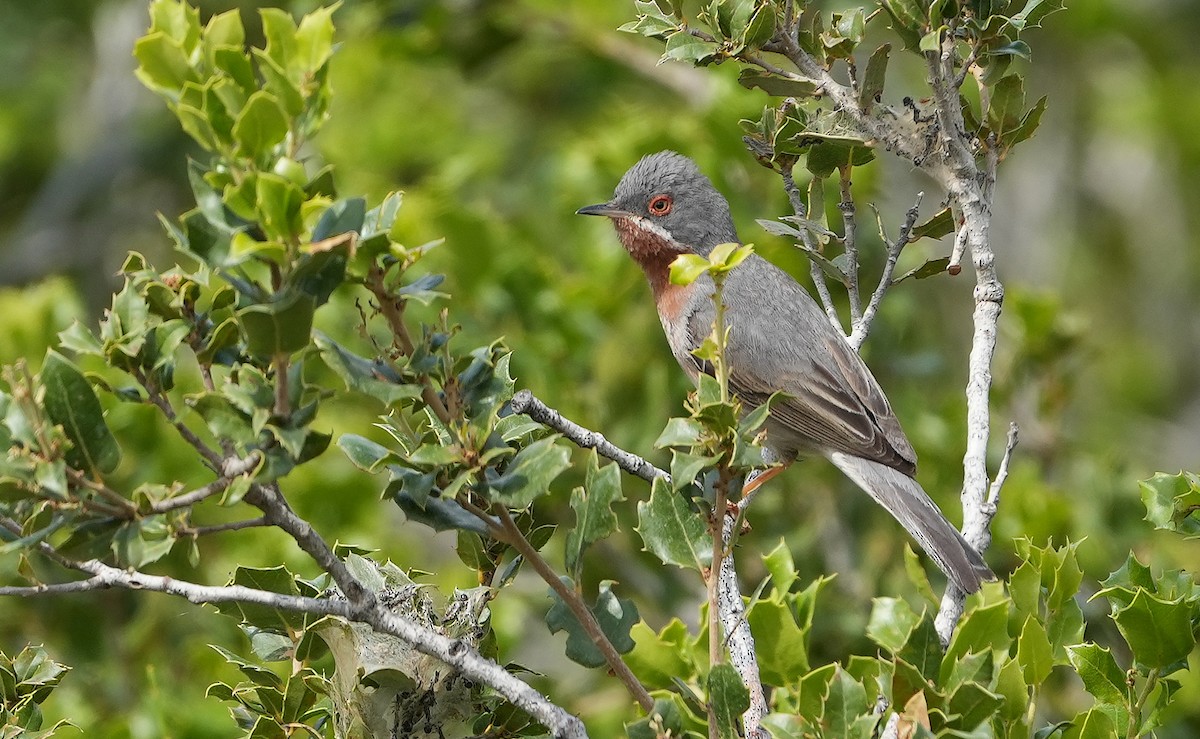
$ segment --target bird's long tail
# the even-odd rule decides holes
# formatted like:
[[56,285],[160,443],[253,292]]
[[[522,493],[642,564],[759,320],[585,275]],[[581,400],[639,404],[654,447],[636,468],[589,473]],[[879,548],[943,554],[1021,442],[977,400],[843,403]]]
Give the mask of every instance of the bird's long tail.
[[994,575],[979,554],[947,520],[936,505],[915,480],[888,466],[866,459],[837,452],[830,454],[830,461],[897,519],[955,585],[969,594],[979,590],[983,581],[996,579]]

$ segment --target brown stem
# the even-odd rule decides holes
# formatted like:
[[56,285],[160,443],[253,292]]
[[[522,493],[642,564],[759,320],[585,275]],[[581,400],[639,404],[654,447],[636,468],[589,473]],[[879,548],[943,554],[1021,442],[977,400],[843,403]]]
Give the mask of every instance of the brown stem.
[[182,536],[198,537],[222,532],[239,530],[249,528],[269,526],[264,515],[256,518],[236,521],[222,524],[181,528],[178,533]]
[[645,688],[628,667],[605,634],[591,611],[574,590],[563,583],[560,577],[523,535],[507,510],[501,506],[499,513],[499,518],[509,537],[509,542],[534,568],[541,577],[563,601],[575,616],[593,643],[601,653],[612,671],[625,686],[644,711],[649,712],[653,709],[654,701]]
[[132,502],[100,481],[90,479],[82,472],[68,468],[67,473],[71,481],[77,485],[97,493],[119,509],[124,512],[123,518],[133,518],[136,514],[137,508]]
[[[403,302],[390,294],[384,284],[382,271],[374,269],[369,276],[366,285],[378,302],[380,310],[392,331],[398,348],[406,356],[410,356],[415,348],[403,319]],[[422,377],[422,399],[433,411],[442,422],[448,426],[453,418],[427,377]]]
[[275,399],[273,413],[280,420],[286,419],[290,415],[289,386],[289,379],[288,375],[289,361],[288,354],[277,354],[272,361],[275,371]]

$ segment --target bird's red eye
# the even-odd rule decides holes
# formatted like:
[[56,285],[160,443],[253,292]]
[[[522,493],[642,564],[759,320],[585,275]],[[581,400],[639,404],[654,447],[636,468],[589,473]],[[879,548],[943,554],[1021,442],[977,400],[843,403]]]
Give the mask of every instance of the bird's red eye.
[[672,207],[673,202],[671,196],[664,194],[659,194],[651,198],[648,205],[648,209],[651,214],[657,216],[663,216],[669,213]]

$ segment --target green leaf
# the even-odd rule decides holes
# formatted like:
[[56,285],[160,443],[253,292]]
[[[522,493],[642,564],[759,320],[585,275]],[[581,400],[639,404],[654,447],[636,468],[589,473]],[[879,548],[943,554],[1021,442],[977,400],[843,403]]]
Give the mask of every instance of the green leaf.
[[648,689],[671,689],[673,679],[691,680],[695,675],[696,667],[689,657],[693,646],[693,640],[685,624],[677,618],[673,619],[656,634],[644,621],[637,624],[631,629],[631,637],[635,643],[635,648],[624,658],[631,670]]
[[246,340],[248,351],[261,358],[267,358],[294,353],[306,348],[310,341],[313,317],[316,306],[313,298],[296,290],[291,290],[276,296],[273,301],[247,306],[237,312]]
[[902,598],[879,597],[872,600],[873,605],[867,628],[867,636],[877,644],[893,654],[899,654],[904,647],[921,618]]
[[696,482],[696,478],[704,468],[715,463],[717,458],[708,456],[697,455],[677,450],[672,450],[672,461],[670,469],[672,489],[678,491],[684,490]]
[[670,60],[686,62],[702,65],[710,62],[717,53],[719,47],[716,43],[700,39],[684,29],[668,37],[665,48],[665,52],[659,63]]
[[919,266],[893,279],[891,284],[896,285],[910,278],[925,279],[942,273],[946,271],[949,265],[950,257],[942,257],[936,259],[930,260]]
[[975,682],[966,682],[954,691],[947,701],[947,710],[950,715],[959,717],[954,723],[959,728],[965,731],[973,730],[996,713],[1003,703],[1003,699]]
[[1011,601],[1003,600],[998,602],[972,609],[965,617],[956,631],[946,652],[946,656],[951,659],[958,659],[969,653],[977,653],[995,648],[1003,649],[1012,641],[1007,630],[1007,625]]
[[184,85],[189,82],[197,82],[195,73],[188,61],[187,55],[179,42],[160,32],[153,32],[135,41],[133,54],[140,64],[135,74],[145,86],[173,100],[177,99]]
[[674,417],[669,420],[667,425],[654,444],[655,448],[676,447],[689,447],[697,445],[703,432],[703,428],[698,422],[690,418]]
[[318,307],[325,304],[335,290],[345,282],[346,267],[349,259],[350,241],[345,240],[328,248],[301,254],[284,284],[284,290],[293,289],[312,297],[314,304]]
[[817,95],[817,86],[810,82],[785,78],[758,69],[746,67],[739,73],[738,83],[749,89],[759,88],[771,96],[804,98]]
[[1156,473],[1153,477],[1139,482],[1142,502],[1146,510],[1145,520],[1153,524],[1155,529],[1170,530],[1192,537],[1200,536],[1200,480],[1194,473],[1180,473],[1175,475]]
[[375,473],[382,467],[384,462],[395,461],[396,455],[390,450],[375,442],[355,434],[343,434],[338,440],[337,444],[356,467],[370,473]]
[[870,739],[880,716],[870,711],[865,687],[838,666],[829,684],[822,719],[822,725],[827,728],[826,736],[850,739]]
[[937,681],[943,657],[943,652],[939,636],[934,626],[933,619],[924,612],[896,657],[917,668],[923,677],[931,681]]
[[708,702],[712,708],[718,735],[724,739],[736,739],[740,734],[741,716],[750,706],[749,693],[737,672],[730,664],[717,664],[712,667],[706,680]]
[[859,100],[860,104],[864,111],[869,112],[874,104],[881,101],[884,87],[887,67],[892,47],[890,43],[885,43],[876,49],[869,57],[861,85]]
[[779,543],[767,554],[763,556],[763,562],[765,567],[770,574],[772,584],[778,593],[789,593],[798,578],[798,574],[793,557],[785,540],[781,539]]
[[1010,22],[1022,29],[1027,28],[1039,27],[1042,19],[1051,14],[1064,9],[1063,0],[1027,0],[1023,9],[1018,13],[1010,18]]
[[263,157],[285,138],[289,129],[288,119],[280,105],[278,98],[266,91],[260,90],[252,94],[235,120],[233,131],[233,136],[242,154],[257,159]]
[[563,446],[555,444],[559,437],[555,435],[535,442],[521,450],[508,464],[503,474],[490,483],[493,498],[507,506],[517,509],[527,507],[537,498],[549,492],[549,485],[570,466],[569,451]]
[[452,499],[429,497],[421,503],[410,493],[401,488],[393,491],[394,486],[390,485],[389,490],[392,494],[393,499],[408,519],[428,526],[435,531],[465,530],[489,537],[489,530],[486,524]]
[[334,25],[332,21],[332,14],[339,7],[340,2],[331,6],[320,8],[304,16],[295,33],[295,50],[291,65],[307,73],[315,73],[329,60],[333,52]]
[[952,210],[947,206],[924,222],[915,226],[910,234],[909,241],[910,243],[921,238],[939,239],[954,232],[954,220]]
[[659,739],[664,736],[685,736],[683,729],[684,715],[684,710],[681,697],[677,695],[670,695],[666,697],[656,698],[654,705],[648,715],[637,721],[626,725],[626,736],[630,739]]
[[691,284],[703,274],[708,271],[711,266],[709,260],[699,254],[687,253],[678,256],[670,265],[670,280],[672,284],[685,286]]
[[1090,643],[1067,646],[1068,658],[1083,682],[1086,689],[1096,700],[1097,704],[1106,704],[1123,708],[1128,711],[1130,703],[1130,696],[1125,673],[1117,664],[1109,649]]
[[590,544],[614,533],[617,529],[617,519],[612,507],[614,503],[623,500],[619,468],[613,463],[600,468],[597,453],[593,449],[589,455],[584,487],[576,487],[571,496],[570,504],[576,516],[576,525],[567,534],[565,560],[568,573],[575,580],[579,579],[584,549]]
[[638,502],[638,525],[636,529],[642,539],[645,551],[651,552],[666,564],[701,570],[711,563],[712,547],[702,515],[690,507],[688,501],[683,495],[673,492],[665,480],[658,478],[653,483],[649,500]]
[[792,610],[784,599],[784,594],[777,591],[769,598],[758,600],[752,603],[745,616],[753,634],[769,634],[771,648],[759,651],[759,665],[764,681],[772,685],[792,685],[809,671],[807,643],[808,629],[798,624]]
[[1111,739],[1119,735],[1110,717],[1102,708],[1095,708],[1079,714],[1073,719],[1071,727],[1062,734],[1062,739]]
[[1195,646],[1195,638],[1192,627],[1192,613],[1194,609],[1182,596],[1170,601],[1161,599],[1144,590],[1139,590],[1130,605],[1114,610],[1112,617],[1132,651],[1136,662],[1153,669],[1166,668],[1174,665],[1187,657]]
[[258,175],[255,181],[255,206],[263,227],[270,239],[281,241],[288,241],[298,236],[302,230],[301,209],[304,202],[303,192],[294,182],[282,176],[267,172]]
[[44,408],[50,420],[61,427],[73,446],[66,453],[66,461],[75,469],[105,473],[114,472],[120,461],[120,448],[105,422],[103,410],[89,382],[75,365],[62,355],[52,349],[47,351],[40,375],[40,382],[45,389]]
[[365,207],[365,199],[358,197],[336,202],[326,209],[313,230],[312,241],[319,241],[348,232],[358,232],[363,229],[364,221],[366,216]]
[[419,397],[422,389],[414,384],[401,383],[401,377],[384,361],[372,361],[354,354],[321,332],[315,332],[313,339],[326,365],[340,377],[348,388],[374,398],[391,407],[403,401]]
[[[630,632],[639,619],[636,605],[631,601],[618,598],[611,590],[613,582],[606,580],[600,583],[598,598],[594,607],[589,607],[602,631],[619,653],[625,654],[635,648]],[[554,604],[546,616],[546,622],[552,634],[561,631],[567,631],[566,657],[586,667],[600,667],[606,664],[605,659],[568,606],[551,590]],[[570,578],[562,577],[563,582],[573,589]]]
[[922,565],[919,556],[907,542],[904,547],[904,561],[906,574],[920,595],[933,606],[937,606],[940,600],[934,592],[925,570]]
[[1053,666],[1053,653],[1045,629],[1033,614],[1027,617],[1018,640],[1017,658],[1023,667],[1025,681],[1029,684],[1040,684],[1048,677]]

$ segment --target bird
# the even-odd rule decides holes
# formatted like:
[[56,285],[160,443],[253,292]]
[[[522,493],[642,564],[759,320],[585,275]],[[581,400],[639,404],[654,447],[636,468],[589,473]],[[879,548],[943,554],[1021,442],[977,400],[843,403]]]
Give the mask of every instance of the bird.
[[[982,557],[947,519],[915,478],[917,457],[877,380],[806,290],[786,272],[754,253],[726,275],[723,290],[729,336],[726,351],[729,388],[747,413],[778,393],[764,425],[764,459],[781,462],[746,483],[743,493],[762,484],[800,457],[824,456],[887,511],[905,528],[954,585],[968,595],[995,577]],[[693,381],[713,370],[692,353],[711,332],[715,317],[714,282],[706,273],[688,286],[670,282],[670,265],[678,256],[690,253],[707,256],[718,244],[740,243],[727,200],[690,158],[670,150],[644,156],[622,176],[610,201],[578,209],[578,215],[609,217],[624,248],[645,273],[673,356]]]

